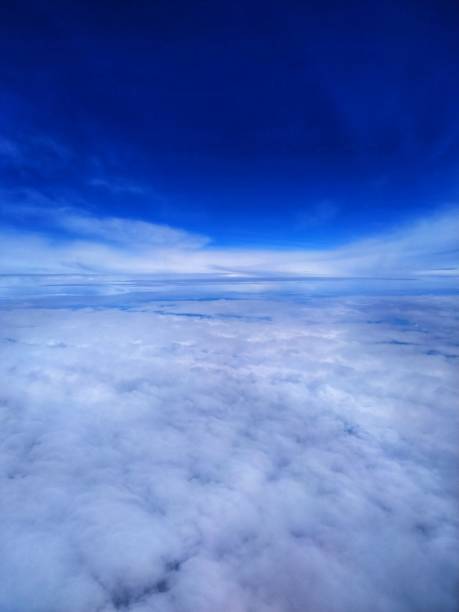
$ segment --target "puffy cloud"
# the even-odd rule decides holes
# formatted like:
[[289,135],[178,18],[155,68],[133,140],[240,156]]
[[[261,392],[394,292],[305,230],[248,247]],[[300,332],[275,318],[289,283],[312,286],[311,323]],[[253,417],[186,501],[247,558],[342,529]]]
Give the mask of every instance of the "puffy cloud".
[[2,307],[0,367],[2,371],[1,478],[0,610],[11,612],[112,612],[116,611],[233,612],[368,612],[456,612],[459,602],[457,579],[459,572],[457,471],[459,467],[456,369],[458,361],[457,298],[267,300],[161,301],[142,305],[126,296],[123,310],[77,305],[65,309],[52,301],[40,308]]

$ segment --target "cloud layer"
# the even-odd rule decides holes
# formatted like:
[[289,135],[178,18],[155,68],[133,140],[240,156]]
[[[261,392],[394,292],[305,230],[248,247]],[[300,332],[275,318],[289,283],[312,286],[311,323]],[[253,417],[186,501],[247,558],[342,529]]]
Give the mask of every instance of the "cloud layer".
[[459,466],[456,368],[458,363],[457,298],[319,300],[297,303],[281,300],[167,302],[128,309],[3,308],[2,312],[1,375],[1,475],[0,610],[11,612],[152,612],[305,612],[456,612],[458,605],[459,542],[457,476]]
[[455,207],[416,221],[385,234],[359,240],[343,246],[323,250],[287,249],[278,250],[242,247],[222,248],[212,244],[209,238],[168,226],[130,219],[111,217],[98,217],[71,206],[51,207],[48,200],[33,194],[26,195],[31,204],[3,204],[3,216],[6,221],[0,231],[2,254],[0,272],[12,274],[23,273],[64,273],[179,274],[201,274],[239,276],[262,276],[271,275],[302,276],[306,275],[333,276],[382,277],[387,276],[424,278],[431,275],[446,283],[457,282],[459,275],[459,211]]

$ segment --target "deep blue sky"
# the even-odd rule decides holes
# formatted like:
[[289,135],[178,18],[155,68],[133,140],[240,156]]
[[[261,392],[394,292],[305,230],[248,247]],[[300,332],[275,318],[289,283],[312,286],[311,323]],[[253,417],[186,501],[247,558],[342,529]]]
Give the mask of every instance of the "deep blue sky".
[[3,196],[11,202],[41,201],[48,205],[80,206],[97,214],[139,218],[209,234],[218,244],[327,246],[391,228],[459,199],[459,6],[456,2],[433,1],[355,2],[223,2],[213,1],[33,2],[3,2],[0,11],[0,177]]

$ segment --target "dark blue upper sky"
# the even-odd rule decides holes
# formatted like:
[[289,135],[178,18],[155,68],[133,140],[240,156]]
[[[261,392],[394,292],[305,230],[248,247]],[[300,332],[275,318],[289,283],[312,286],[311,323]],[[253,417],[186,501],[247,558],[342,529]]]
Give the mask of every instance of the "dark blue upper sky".
[[170,1],[22,2],[2,2],[0,13],[0,175],[3,198],[10,202],[82,207],[95,213],[144,219],[206,233],[222,244],[327,246],[390,228],[459,199],[459,4],[440,0],[271,2]]

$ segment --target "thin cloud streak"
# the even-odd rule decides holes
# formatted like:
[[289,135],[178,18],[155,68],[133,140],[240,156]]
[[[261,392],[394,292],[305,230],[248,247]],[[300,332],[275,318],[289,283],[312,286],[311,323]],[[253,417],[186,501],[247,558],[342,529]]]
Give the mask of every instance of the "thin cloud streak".
[[183,230],[138,220],[95,216],[71,207],[57,209],[37,208],[30,206],[12,210],[5,205],[5,209],[11,216],[34,219],[38,228],[5,226],[0,230],[3,256],[0,271],[4,273],[76,273],[80,272],[138,274],[225,274],[231,276],[258,276],[275,275],[296,276],[315,275],[328,277],[351,276],[395,277],[432,275],[452,277],[458,274],[459,224],[459,211],[455,208],[433,215],[391,232],[332,249],[322,250],[239,248],[222,248],[212,244],[209,238]]

